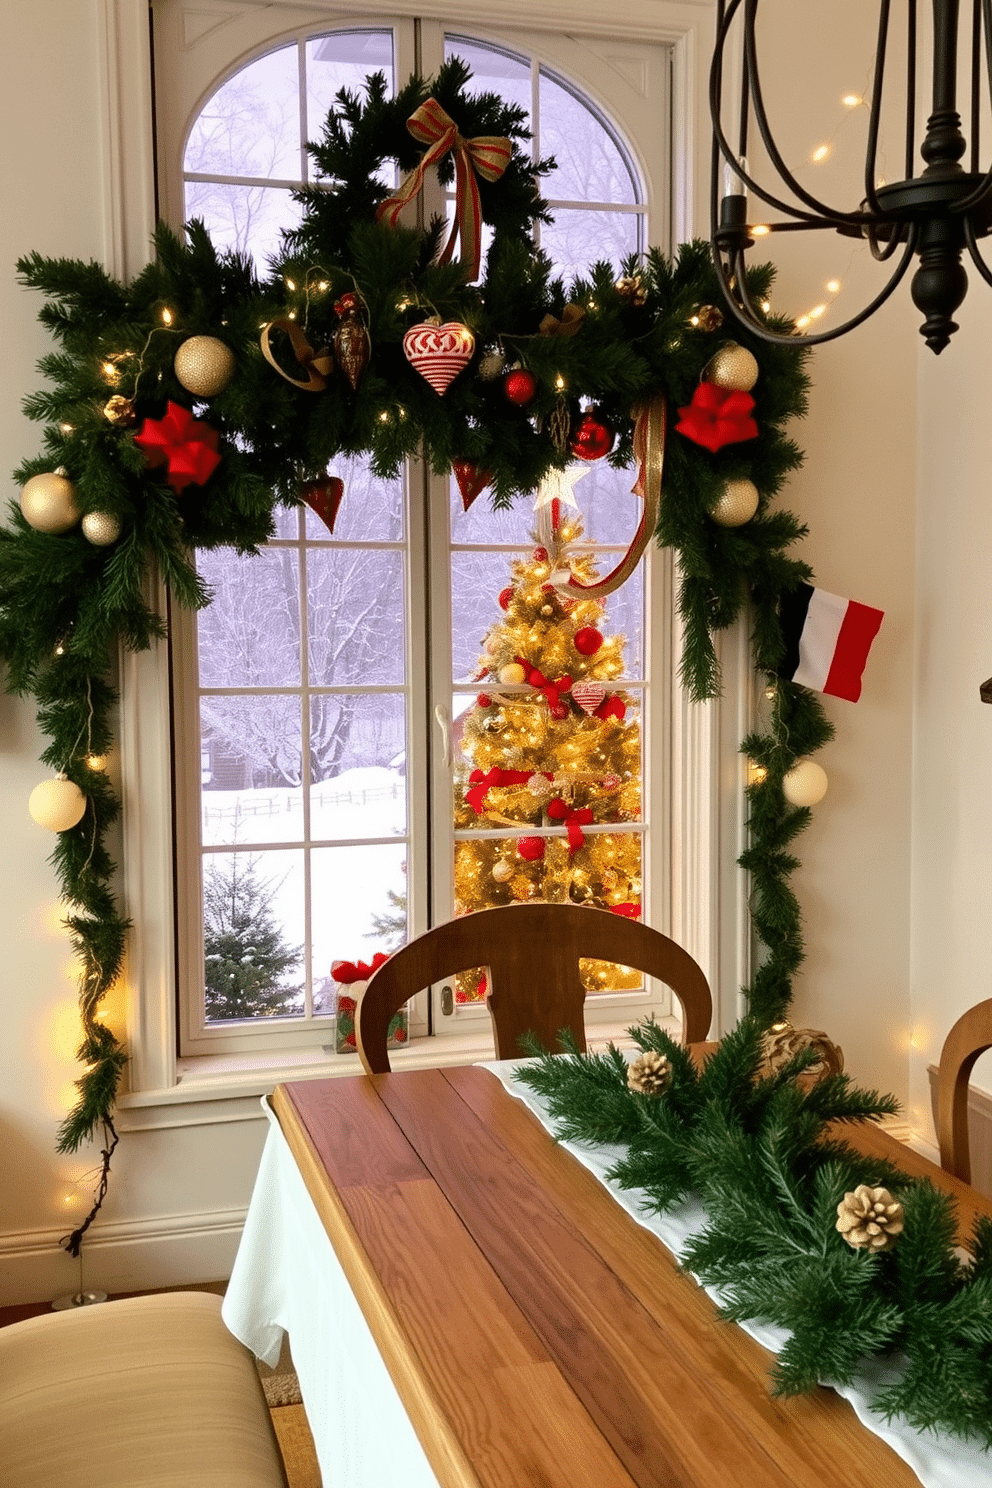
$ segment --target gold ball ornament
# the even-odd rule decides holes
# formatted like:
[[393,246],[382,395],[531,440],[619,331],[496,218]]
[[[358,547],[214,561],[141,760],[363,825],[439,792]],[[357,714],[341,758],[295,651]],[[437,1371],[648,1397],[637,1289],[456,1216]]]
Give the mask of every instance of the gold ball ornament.
[[703,373],[703,379],[726,390],[750,392],[757,380],[759,371],[757,360],[749,350],[734,342],[726,342],[709,361]]
[[786,800],[795,807],[812,807],[822,800],[828,789],[828,777],[822,767],[812,759],[802,759],[783,777],[783,790]]
[[71,481],[60,471],[44,472],[30,478],[23,487],[20,500],[21,509],[26,521],[36,530],[51,534],[59,534],[69,530],[78,524],[81,514],[75,502],[75,489]]
[[84,534],[90,543],[96,546],[106,546],[115,542],[121,534],[121,524],[117,517],[107,512],[91,512],[83,516],[81,526]]
[[174,359],[174,372],[181,385],[196,396],[207,398],[214,396],[227,386],[234,374],[236,366],[234,354],[226,344],[213,336],[199,335],[188,338],[179,348]]
[[803,1084],[814,1084],[830,1075],[842,1073],[844,1068],[843,1051],[821,1031],[807,1028],[795,1029],[787,1020],[773,1025],[763,1033],[761,1043],[762,1061],[758,1072],[760,1077],[768,1079],[799,1053],[809,1049],[818,1054],[817,1062],[809,1067],[800,1078]]
[[103,411],[104,416],[113,426],[123,428],[131,427],[137,423],[137,416],[133,402],[128,398],[119,394],[111,397],[104,406]]
[[727,481],[721,494],[709,509],[709,514],[713,521],[722,526],[732,528],[744,525],[755,515],[759,504],[759,494],[756,486],[750,480],[743,478]]
[[517,662],[505,664],[498,672],[499,681],[505,685],[522,684],[526,679],[526,673],[524,667]]
[[80,821],[86,810],[86,798],[74,782],[62,776],[54,779],[43,781],[32,790],[28,804],[29,814],[36,823],[54,832],[60,832],[70,829]]
[[513,875],[515,870],[513,865],[504,860],[500,859],[494,865],[492,871],[492,876],[494,880],[500,883],[507,882]]

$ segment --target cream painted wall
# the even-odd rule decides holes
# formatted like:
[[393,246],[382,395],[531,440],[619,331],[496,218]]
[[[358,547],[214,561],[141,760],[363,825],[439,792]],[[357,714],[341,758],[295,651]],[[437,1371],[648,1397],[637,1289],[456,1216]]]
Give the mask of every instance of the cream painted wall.
[[[967,1007],[992,995],[989,931],[992,924],[992,707],[979,701],[979,685],[992,674],[992,604],[989,571],[992,554],[992,432],[986,402],[992,334],[992,294],[971,271],[971,291],[957,318],[962,328],[937,365],[924,364],[922,377],[917,556],[917,706],[915,718],[912,1016],[912,1097],[914,1109],[930,1117],[926,1067],[936,1062],[947,1030]],[[975,1069],[975,1084],[992,1092],[992,1056],[984,1056]]]
[[[799,847],[804,862],[795,884],[806,913],[809,960],[797,991],[796,1020],[827,1029],[843,1046],[855,1076],[906,1094],[910,972],[910,823],[914,682],[920,680],[918,795],[920,831],[938,841],[932,868],[918,875],[914,945],[917,985],[953,981],[963,1004],[985,991],[973,982],[982,953],[977,928],[968,933],[950,972],[942,948],[947,922],[988,924],[988,884],[977,886],[988,842],[989,783],[981,778],[988,718],[971,707],[979,679],[992,672],[992,650],[981,627],[981,537],[971,517],[951,536],[933,515],[920,532],[921,643],[919,664],[913,656],[917,379],[916,319],[901,292],[897,303],[862,331],[817,355],[809,420],[796,431],[810,459],[783,499],[811,525],[804,549],[822,586],[885,608],[888,616],[869,663],[864,699],[856,706],[827,700],[839,737],[822,756],[832,787]],[[83,1184],[72,1210],[62,1200],[93,1157],[56,1158],[52,1143],[74,1072],[75,990],[47,857],[53,843],[26,815],[26,796],[43,773],[31,707],[4,695],[0,699],[0,795],[5,835],[0,871],[0,1001],[4,1030],[0,1058],[0,1302],[51,1296],[77,1285],[78,1273],[56,1242],[84,1207],[89,1191]],[[14,283],[13,262],[26,251],[100,258],[106,253],[99,107],[100,0],[48,0],[5,17],[0,116],[6,148],[0,303],[6,353],[0,372],[0,478],[14,495],[9,473],[38,444],[38,433],[18,412],[22,394],[39,383],[33,365],[47,343],[35,320],[38,300]],[[256,1103],[245,1099],[203,1109],[204,1124],[183,1126],[166,1110],[129,1111],[104,1214],[86,1250],[86,1283],[115,1290],[223,1275],[232,1255],[264,1134]],[[953,408],[962,363],[978,380],[981,337],[972,329],[967,359],[953,346],[924,380],[928,421],[967,422],[971,411]],[[941,484],[941,511],[969,512],[981,487],[982,436],[969,429],[967,466]],[[787,126],[799,136],[810,127],[800,89],[785,103]],[[945,760],[952,751],[960,761],[949,798]],[[926,449],[923,490],[935,483]]]

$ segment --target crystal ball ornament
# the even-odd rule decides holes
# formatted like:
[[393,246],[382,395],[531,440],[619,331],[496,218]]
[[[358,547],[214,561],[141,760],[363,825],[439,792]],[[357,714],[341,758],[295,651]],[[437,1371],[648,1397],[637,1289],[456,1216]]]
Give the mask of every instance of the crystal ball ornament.
[[75,783],[63,776],[39,783],[32,791],[28,803],[29,814],[37,824],[54,832],[60,832],[71,829],[82,819],[86,809],[86,797]]
[[755,515],[759,504],[759,492],[753,482],[745,478],[727,481],[720,495],[709,509],[709,514],[712,520],[719,525],[730,528],[744,525]]
[[235,355],[226,344],[213,336],[199,335],[185,340],[175,354],[173,367],[177,379],[186,390],[198,397],[207,398],[214,396],[223,390],[231,380],[236,369]]
[[44,472],[30,478],[22,489],[20,503],[22,513],[26,521],[36,530],[50,534],[61,534],[73,528],[79,523],[81,514],[75,500],[75,487],[62,470],[51,472]]
[[734,342],[727,342],[709,361],[703,372],[703,379],[725,390],[750,392],[757,380],[759,371],[757,360],[748,349]]
[[83,516],[81,526],[84,535],[90,543],[96,546],[108,546],[117,541],[121,533],[121,524],[117,517],[108,512],[91,512]]
[[822,767],[813,759],[802,759],[783,777],[783,790],[786,800],[795,807],[812,807],[822,800],[828,790],[828,777]]

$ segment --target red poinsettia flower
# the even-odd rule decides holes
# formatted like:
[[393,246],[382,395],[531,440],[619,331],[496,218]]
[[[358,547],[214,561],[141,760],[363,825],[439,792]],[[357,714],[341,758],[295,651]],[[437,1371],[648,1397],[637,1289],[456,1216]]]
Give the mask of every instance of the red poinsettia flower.
[[204,485],[221,460],[218,431],[203,421],[196,420],[188,409],[169,400],[164,418],[158,420],[146,418],[134,442],[144,451],[149,467],[166,466],[167,480],[178,496],[188,484]]
[[675,430],[714,453],[725,445],[756,438],[759,432],[757,424],[752,416],[755,405],[754,399],[747,392],[722,388],[705,380],[696,387],[690,405],[679,409],[680,418]]

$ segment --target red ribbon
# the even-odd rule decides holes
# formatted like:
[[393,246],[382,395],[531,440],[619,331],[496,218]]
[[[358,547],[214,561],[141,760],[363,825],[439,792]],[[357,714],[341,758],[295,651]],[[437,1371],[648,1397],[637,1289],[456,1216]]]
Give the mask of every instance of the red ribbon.
[[571,809],[564,800],[557,798],[549,803],[546,808],[547,814],[552,820],[563,822],[566,827],[570,856],[584,845],[585,837],[581,826],[593,824],[593,813],[591,808]]
[[469,777],[471,789],[467,790],[465,798],[477,814],[481,814],[484,808],[485,799],[490,789],[502,786],[522,784],[531,778],[533,771],[519,770],[503,770],[496,766],[485,774],[479,769],[474,770]]
[[626,902],[607,906],[610,912],[628,918],[635,919],[639,917],[641,912],[641,906],[633,902]]
[[167,479],[178,497],[188,484],[203,485],[220,463],[218,431],[202,421],[196,420],[188,409],[169,400],[165,416],[159,420],[146,418],[134,442],[143,450],[149,467],[167,466]]
[[429,147],[419,164],[407,178],[397,194],[383,202],[377,210],[376,217],[394,227],[402,208],[420,192],[426,170],[454,148],[456,169],[456,203],[455,220],[447,243],[438,261],[442,264],[451,259],[456,239],[461,236],[462,259],[470,270],[469,279],[478,279],[481,262],[481,206],[476,173],[491,183],[501,177],[511,159],[512,147],[509,139],[489,136],[466,139],[459,132],[455,123],[435,99],[429,98],[407,119],[407,128],[414,138]]
[[367,981],[372,975],[389,957],[386,953],[378,952],[373,956],[372,963],[339,961],[331,964],[331,975],[336,981],[343,984],[349,984],[359,981]]
[[534,668],[521,656],[515,660],[527,670],[527,680],[528,684],[543,693],[553,717],[564,718],[567,714],[567,708],[561,700],[561,694],[569,692],[573,682],[570,676],[564,675],[555,681],[545,677],[538,669]]
[[752,415],[755,405],[754,399],[746,391],[725,389],[704,380],[696,388],[690,405],[679,409],[680,419],[675,430],[714,453],[727,444],[744,441],[758,437],[758,427]]

